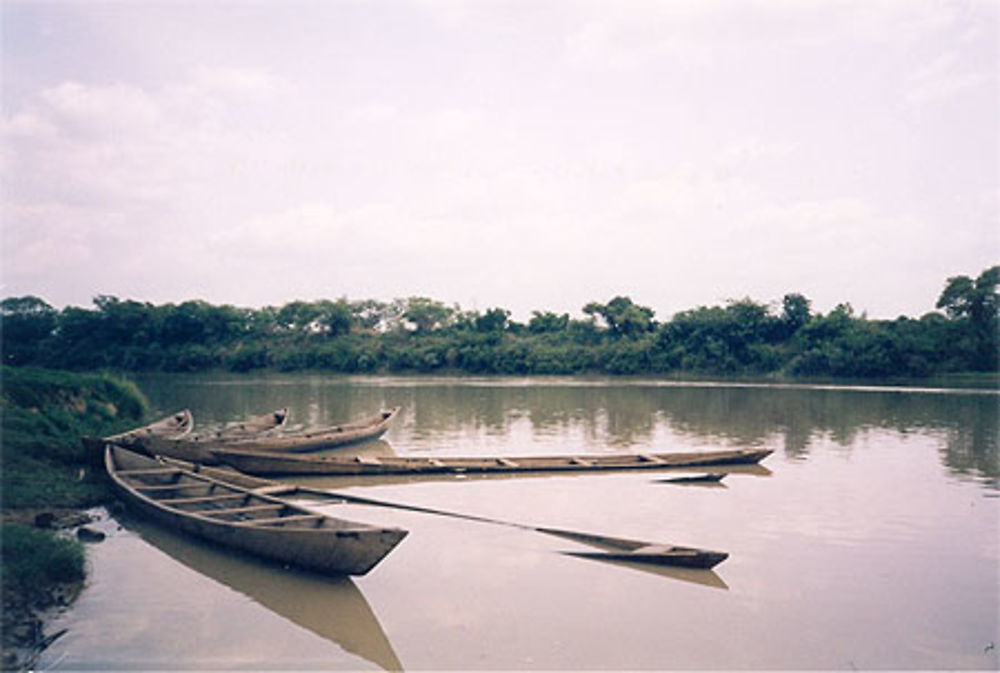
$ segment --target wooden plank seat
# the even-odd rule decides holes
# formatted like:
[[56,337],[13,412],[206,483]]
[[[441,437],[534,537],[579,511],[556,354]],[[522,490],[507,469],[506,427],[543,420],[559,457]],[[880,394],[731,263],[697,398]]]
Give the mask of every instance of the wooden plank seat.
[[260,512],[272,510],[280,510],[286,506],[284,503],[276,503],[274,504],[252,505],[248,506],[229,508],[198,510],[198,514],[209,516],[214,516]]
[[119,471],[119,475],[127,477],[150,475],[162,475],[181,474],[181,470],[177,468],[165,467],[159,468],[148,468],[124,470]]
[[166,498],[158,499],[158,501],[166,505],[191,504],[196,503],[204,503],[216,501],[238,499],[246,500],[249,496],[245,493],[233,493],[229,494],[190,497],[170,498]]
[[190,488],[201,488],[207,486],[207,484],[199,483],[183,482],[185,483],[159,484],[132,484],[132,487],[141,491],[161,491],[178,490]]
[[313,521],[318,524],[325,516],[318,514],[302,514],[298,515],[281,516],[270,518],[261,518],[238,522],[241,525],[268,525],[295,522]]

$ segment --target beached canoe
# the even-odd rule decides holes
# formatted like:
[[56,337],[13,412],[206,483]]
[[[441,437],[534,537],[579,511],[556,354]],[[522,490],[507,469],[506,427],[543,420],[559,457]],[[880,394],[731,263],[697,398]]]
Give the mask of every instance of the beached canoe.
[[391,422],[398,412],[398,408],[393,408],[361,421],[307,432],[279,434],[263,434],[252,437],[230,438],[208,435],[192,435],[177,439],[145,435],[117,443],[149,455],[159,455],[197,463],[214,464],[218,462],[213,449],[224,447],[239,450],[249,450],[257,452],[303,452],[334,448],[376,439],[386,432]]
[[357,421],[314,430],[241,439],[226,442],[226,447],[263,451],[294,452],[307,452],[335,448],[377,439],[386,432],[399,411],[398,406]]
[[373,569],[408,533],[400,528],[383,528],[348,521],[309,511],[277,497],[275,486],[255,488],[215,477],[212,473],[136,453],[109,443],[105,449],[105,467],[119,495],[137,510],[171,528],[229,548],[275,562],[330,574],[362,575]]
[[185,409],[147,425],[114,435],[102,439],[106,441],[126,441],[136,438],[152,436],[174,439],[179,439],[188,435],[192,432],[194,425],[193,415],[190,410]]
[[574,456],[476,457],[440,457],[308,456],[296,454],[245,450],[230,444],[211,447],[215,462],[222,462],[248,474],[263,475],[290,475],[294,474],[339,475],[459,474],[598,471],[749,464],[757,463],[773,451],[752,449],[649,454],[619,454]]

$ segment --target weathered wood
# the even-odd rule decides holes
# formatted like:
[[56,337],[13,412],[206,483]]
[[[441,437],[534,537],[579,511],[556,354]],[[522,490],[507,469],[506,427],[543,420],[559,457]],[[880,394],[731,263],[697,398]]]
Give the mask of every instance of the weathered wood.
[[216,502],[226,500],[247,499],[247,495],[243,493],[233,493],[229,494],[202,496],[174,498],[158,498],[159,502],[169,505],[175,505]]
[[214,508],[198,510],[196,512],[202,515],[213,516],[237,514],[250,513],[277,510],[281,509],[286,505],[280,504],[264,504],[260,505],[253,505],[231,508]]
[[249,450],[261,452],[306,452],[338,447],[376,439],[386,432],[400,409],[394,408],[358,422],[305,432],[278,434],[268,432],[256,436],[230,437],[209,433],[178,438],[153,435],[130,436],[113,440],[115,444],[151,455],[156,455],[205,464],[217,464],[218,460],[212,449],[225,447],[237,450]]
[[298,522],[313,521],[318,524],[326,516],[319,514],[294,514],[296,515],[279,516],[275,517],[254,519],[238,522],[240,524],[260,526]]
[[351,476],[364,475],[506,473],[592,471],[654,469],[673,467],[714,466],[757,463],[773,451],[753,449],[653,454],[621,454],[599,455],[582,459],[578,456],[537,456],[488,458],[468,457],[442,458],[383,456],[376,459],[360,456],[309,456],[294,454],[239,450],[225,445],[211,449],[216,458],[245,473],[259,475],[314,474]]
[[[118,493],[127,503],[154,519],[181,532],[276,562],[332,574],[365,574],[386,556],[406,535],[406,531],[396,528],[383,528],[339,519],[316,513],[270,495],[254,492],[253,488],[269,485],[261,480],[212,468],[200,468],[148,457],[108,443],[105,449],[105,467]],[[224,518],[228,508],[228,514],[260,512],[277,509],[285,515],[238,521]],[[240,507],[204,508],[202,504],[222,501],[227,496],[245,499]],[[154,483],[162,474],[147,472],[168,467],[176,469],[176,483]],[[202,496],[164,497],[175,490],[204,489],[213,491]],[[132,476],[120,476],[119,471],[132,472]]]
[[550,527],[536,526],[439,509],[356,496],[303,486],[296,486],[297,493],[328,500],[376,506],[505,526],[547,534],[605,550],[600,552],[582,551],[562,551],[567,555],[611,561],[628,561],[633,563],[660,566],[673,566],[708,570],[728,558],[729,553],[668,544],[664,544]]

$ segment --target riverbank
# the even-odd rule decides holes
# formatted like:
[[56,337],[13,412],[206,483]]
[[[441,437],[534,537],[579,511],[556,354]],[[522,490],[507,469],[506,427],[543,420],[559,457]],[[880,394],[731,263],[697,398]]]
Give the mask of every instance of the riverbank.
[[100,538],[85,526],[91,521],[85,510],[111,499],[101,470],[91,465],[90,459],[79,438],[85,435],[101,436],[138,424],[148,405],[136,386],[108,375],[70,373],[50,370],[5,367],[0,372],[2,383],[2,474],[0,478],[0,513],[3,525],[1,553],[3,594],[2,664],[5,670],[30,670],[39,654],[61,634],[45,632],[48,619],[71,604],[85,582],[85,552],[82,540],[94,541]]

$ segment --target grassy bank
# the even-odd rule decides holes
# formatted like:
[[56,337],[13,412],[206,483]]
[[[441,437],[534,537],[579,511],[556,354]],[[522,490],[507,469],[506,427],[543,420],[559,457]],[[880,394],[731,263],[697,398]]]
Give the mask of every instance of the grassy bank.
[[81,519],[65,515],[66,510],[79,510],[107,501],[110,497],[101,468],[94,467],[80,440],[83,435],[102,436],[139,424],[148,405],[136,386],[110,376],[36,369],[35,368],[0,368],[0,422],[2,426],[0,489],[3,523],[0,535],[0,577],[3,589],[3,669],[31,667],[32,656],[47,644],[39,611],[65,602],[65,585],[82,581],[85,567],[83,545],[59,531],[61,521]]

